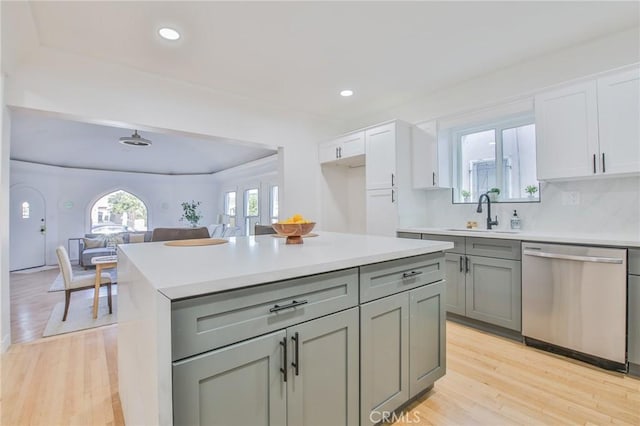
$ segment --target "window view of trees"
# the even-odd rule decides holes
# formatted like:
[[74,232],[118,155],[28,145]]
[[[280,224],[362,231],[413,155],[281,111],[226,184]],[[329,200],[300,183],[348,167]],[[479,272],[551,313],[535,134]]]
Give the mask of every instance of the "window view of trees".
[[108,234],[129,231],[147,231],[147,209],[144,203],[134,195],[122,190],[118,190],[104,196],[94,203],[91,210],[91,233]]

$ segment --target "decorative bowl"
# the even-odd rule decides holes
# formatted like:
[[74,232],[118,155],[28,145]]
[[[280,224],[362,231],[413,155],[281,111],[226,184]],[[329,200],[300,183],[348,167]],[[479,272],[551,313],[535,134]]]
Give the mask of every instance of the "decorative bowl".
[[280,223],[276,223],[272,224],[273,229],[279,234],[287,237],[286,240],[286,244],[302,244],[303,242],[302,236],[309,233],[315,227],[315,222],[310,222],[308,223],[294,223],[290,224]]

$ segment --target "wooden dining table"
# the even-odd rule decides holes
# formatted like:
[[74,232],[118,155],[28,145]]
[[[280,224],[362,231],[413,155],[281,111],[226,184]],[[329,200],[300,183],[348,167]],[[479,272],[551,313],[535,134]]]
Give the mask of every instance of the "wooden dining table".
[[104,269],[107,269],[117,267],[117,255],[110,255],[106,256],[99,256],[91,258],[91,263],[96,266],[95,285],[93,305],[93,318],[96,319],[97,318],[98,308],[99,294],[101,283],[101,274]]

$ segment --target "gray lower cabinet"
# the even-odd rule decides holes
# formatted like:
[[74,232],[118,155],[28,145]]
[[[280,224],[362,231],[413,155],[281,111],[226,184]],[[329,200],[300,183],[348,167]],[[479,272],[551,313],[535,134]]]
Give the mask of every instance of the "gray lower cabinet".
[[465,256],[453,253],[445,253],[446,297],[446,310],[464,316],[466,313],[466,277],[465,268]]
[[385,415],[400,407],[412,397],[431,386],[436,380],[444,375],[446,369],[445,352],[445,303],[443,299],[445,288],[443,280],[442,281],[390,296],[361,305],[360,312],[361,352],[361,410],[360,414],[361,424],[376,424]]
[[[628,361],[640,367],[640,275],[629,275],[628,278]],[[640,375],[640,368],[634,368],[634,372]]]
[[173,370],[174,424],[179,425],[326,425],[358,425],[359,382],[358,361],[359,356],[358,307],[307,322],[279,331],[174,363]]
[[245,425],[286,425],[287,408],[286,387],[281,370],[284,360],[284,350],[281,344],[286,338],[286,332],[283,330],[178,362],[173,364],[173,393],[174,425],[218,425],[222,426]]
[[289,372],[287,383],[287,398],[288,412],[287,421],[289,425],[357,425],[359,418],[359,353],[358,307],[286,329],[290,347]]
[[469,262],[469,269],[466,281],[466,316],[475,319],[503,327],[519,331],[521,330],[521,262],[512,260],[490,258],[475,256],[468,256]]
[[446,311],[452,313],[521,332],[521,258],[520,241],[472,237],[448,236],[423,234],[422,239],[449,240],[455,244],[454,248],[445,253],[445,271],[447,292],[446,301]]

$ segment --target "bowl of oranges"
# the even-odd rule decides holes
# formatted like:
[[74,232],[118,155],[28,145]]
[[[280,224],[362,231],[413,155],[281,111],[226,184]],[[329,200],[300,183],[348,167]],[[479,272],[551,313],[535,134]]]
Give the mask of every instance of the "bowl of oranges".
[[296,214],[291,217],[283,221],[272,224],[273,228],[279,235],[286,236],[286,244],[302,244],[303,242],[302,236],[307,234],[315,227],[315,222],[309,221],[299,214]]

